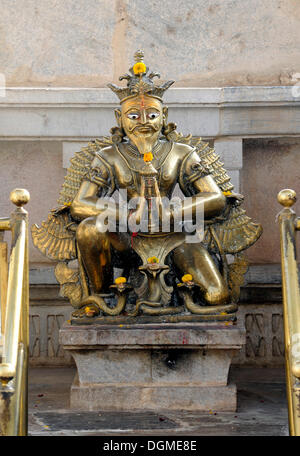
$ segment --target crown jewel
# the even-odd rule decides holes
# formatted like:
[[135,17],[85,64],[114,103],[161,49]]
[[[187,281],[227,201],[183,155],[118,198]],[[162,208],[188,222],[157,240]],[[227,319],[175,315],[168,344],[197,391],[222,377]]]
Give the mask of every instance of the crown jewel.
[[108,86],[119,98],[121,102],[128,98],[136,96],[140,94],[145,94],[157,98],[162,101],[163,93],[175,82],[171,80],[166,82],[160,86],[154,84],[153,80],[154,76],[160,78],[160,74],[155,72],[150,71],[143,61],[144,57],[144,53],[142,50],[138,50],[134,55],[135,63],[129,70],[130,75],[127,73],[119,77],[120,81],[126,78],[127,82],[127,87],[119,87],[114,84],[108,84]]

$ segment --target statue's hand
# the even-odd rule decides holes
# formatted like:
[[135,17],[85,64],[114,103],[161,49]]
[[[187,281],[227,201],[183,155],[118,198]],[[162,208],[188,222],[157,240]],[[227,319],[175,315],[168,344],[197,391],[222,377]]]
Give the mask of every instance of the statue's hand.
[[162,210],[159,210],[154,213],[152,211],[150,220],[148,220],[149,212],[142,213],[138,210],[133,210],[129,211],[128,216],[128,227],[130,232],[133,233],[140,231],[145,232],[151,232],[155,233],[160,232],[169,232],[174,230],[174,219],[173,214],[170,209],[166,208],[162,208]]
[[131,200],[132,204],[136,204],[134,208],[130,208],[130,206],[129,205],[128,216],[128,225],[129,231],[134,232],[135,232],[139,231],[141,222],[145,217],[145,212],[147,209],[147,203],[145,197],[145,183],[143,178],[141,181],[141,185],[140,196],[136,197]]
[[177,217],[176,216],[176,211],[172,211],[169,207],[162,206],[160,213],[159,221],[160,225],[160,230],[163,232],[174,231],[175,227],[175,225],[177,226],[179,222],[180,226],[182,226],[181,216]]
[[231,204],[240,205],[241,205],[244,200],[244,196],[242,194],[236,193],[232,192],[234,193],[232,193],[226,197],[229,201]]

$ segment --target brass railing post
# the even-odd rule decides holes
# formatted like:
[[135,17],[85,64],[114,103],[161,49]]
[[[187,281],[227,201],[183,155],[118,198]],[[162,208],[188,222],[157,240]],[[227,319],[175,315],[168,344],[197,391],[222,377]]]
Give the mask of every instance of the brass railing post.
[[8,272],[8,259],[7,244],[4,240],[3,235],[4,237],[4,231],[10,228],[10,223],[9,219],[5,218],[0,218],[0,306],[1,318],[0,322],[1,326],[1,334],[3,338],[4,332],[5,323],[6,305],[7,294]]
[[19,348],[20,366],[20,370],[22,373],[20,380],[19,392],[20,400],[19,425],[18,435],[27,435],[28,431],[28,373],[29,351],[29,263],[28,240],[28,215],[26,212],[25,248],[24,259],[24,263],[22,291],[22,311],[20,333],[21,348]]
[[29,336],[29,283],[28,276],[29,272],[28,257],[28,215],[22,206],[29,201],[29,194],[26,190],[16,189],[11,192],[10,199],[17,207],[9,219],[0,219],[0,230],[10,229],[12,233],[12,239],[8,279],[4,337],[2,359],[0,366],[0,380],[1,384],[0,395],[0,435],[27,435],[28,397],[28,358]]
[[296,193],[290,189],[285,189],[278,193],[278,201],[285,207],[278,215],[278,219],[280,226],[281,259],[282,277],[283,309],[285,348],[286,377],[290,436],[300,436],[300,330],[300,299],[298,275],[298,269],[296,259],[296,243],[295,238],[296,232],[299,228],[299,223],[295,213],[290,207],[296,202]]

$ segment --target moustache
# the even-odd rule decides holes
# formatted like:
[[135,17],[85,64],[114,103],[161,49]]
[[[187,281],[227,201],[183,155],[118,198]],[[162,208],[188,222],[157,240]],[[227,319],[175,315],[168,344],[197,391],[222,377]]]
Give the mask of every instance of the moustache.
[[159,125],[155,125],[147,123],[145,124],[138,124],[134,126],[133,127],[128,129],[130,133],[134,131],[135,129],[146,128],[153,129],[151,130],[158,131],[161,127]]

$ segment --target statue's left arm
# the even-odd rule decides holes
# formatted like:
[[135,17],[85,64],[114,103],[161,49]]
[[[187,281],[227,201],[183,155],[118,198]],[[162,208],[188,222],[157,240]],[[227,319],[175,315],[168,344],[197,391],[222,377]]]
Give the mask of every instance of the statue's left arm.
[[207,219],[214,217],[221,213],[225,207],[226,203],[226,198],[208,170],[201,162],[200,158],[196,151],[191,151],[183,162],[181,171],[182,177],[180,184],[181,189],[186,196],[189,196],[189,199],[185,201],[184,210],[185,217],[190,216],[194,218],[198,208],[203,208],[204,212],[204,218]]

